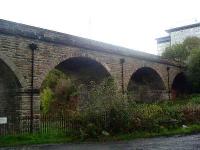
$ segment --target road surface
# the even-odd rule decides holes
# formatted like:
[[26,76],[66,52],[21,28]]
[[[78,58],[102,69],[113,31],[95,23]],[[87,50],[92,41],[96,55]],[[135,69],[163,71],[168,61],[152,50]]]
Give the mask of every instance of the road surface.
[[130,141],[113,142],[99,143],[91,143],[71,144],[62,144],[42,145],[27,146],[8,148],[0,148],[0,150],[200,150],[200,134],[196,134],[194,135],[182,136],[164,137],[152,138],[142,139],[138,139]]

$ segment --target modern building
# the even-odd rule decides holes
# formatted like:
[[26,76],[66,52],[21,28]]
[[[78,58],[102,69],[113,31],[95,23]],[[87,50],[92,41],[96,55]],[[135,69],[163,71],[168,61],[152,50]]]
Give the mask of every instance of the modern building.
[[200,23],[196,23],[194,24],[193,24],[182,26],[177,27],[166,30],[166,31],[168,34],[168,36],[162,37],[156,39],[157,41],[157,47],[158,55],[161,55],[162,53],[165,49],[167,47],[174,44],[182,43],[185,39],[185,38],[194,36],[199,37],[200,37]]

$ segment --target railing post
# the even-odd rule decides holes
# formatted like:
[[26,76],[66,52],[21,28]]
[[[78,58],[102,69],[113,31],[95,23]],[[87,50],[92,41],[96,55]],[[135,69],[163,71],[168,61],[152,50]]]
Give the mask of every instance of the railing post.
[[122,94],[126,93],[125,92],[124,87],[124,65],[125,59],[123,58],[120,59],[121,69],[121,82]]
[[168,96],[169,100],[171,99],[170,92],[171,94],[170,89],[171,89],[170,86],[170,74],[169,73],[170,67],[165,68],[167,69],[167,76],[168,90]]
[[32,62],[31,67],[31,94],[30,109],[30,114],[31,112],[30,117],[30,133],[33,133],[33,118],[34,120],[33,116],[34,118],[33,113],[33,103],[34,89],[34,53],[37,48],[38,48],[36,44],[32,43],[28,45],[30,46],[28,47],[32,50],[31,53],[32,51],[31,56],[31,64]]

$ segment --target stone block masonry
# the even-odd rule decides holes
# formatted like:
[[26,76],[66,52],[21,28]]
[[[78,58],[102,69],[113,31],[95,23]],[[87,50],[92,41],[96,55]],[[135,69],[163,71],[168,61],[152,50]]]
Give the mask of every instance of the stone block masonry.
[[[15,109],[22,115],[26,115],[30,113],[30,100],[31,78],[31,51],[28,44],[34,43],[39,48],[35,51],[34,74],[34,90],[39,91],[43,81],[49,72],[61,63],[69,59],[76,58],[83,58],[94,61],[103,67],[114,78],[120,90],[123,84],[125,92],[131,79],[131,78],[138,69],[145,68],[150,68],[156,72],[163,82],[164,86],[164,91],[170,91],[174,79],[182,70],[181,66],[179,66],[166,60],[162,59],[158,56],[125,48],[111,45],[100,42],[82,38],[62,33],[25,25],[4,20],[0,20],[0,63],[7,67],[7,69],[1,68],[0,69],[4,69],[5,75],[0,77],[0,81],[5,79],[6,73],[13,75],[11,78],[15,84],[14,88],[18,94],[19,103],[16,108],[11,106],[15,104],[5,99],[0,99],[0,104],[5,106],[2,110],[8,107]],[[38,115],[40,107],[38,93],[34,93],[34,98],[33,105],[34,111],[34,115]],[[4,86],[10,88],[4,82],[0,82],[0,88]],[[122,71],[121,59],[124,60]],[[167,67],[171,67],[170,68],[168,77]]]

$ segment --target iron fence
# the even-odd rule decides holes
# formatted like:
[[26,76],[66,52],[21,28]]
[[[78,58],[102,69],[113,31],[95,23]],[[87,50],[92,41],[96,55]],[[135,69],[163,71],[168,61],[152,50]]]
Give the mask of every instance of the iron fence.
[[[56,132],[66,132],[66,133],[70,131],[78,131],[81,126],[83,126],[83,122],[79,116],[84,117],[84,115],[83,114],[74,116],[76,115],[67,114],[63,115],[55,114],[41,114],[38,116],[34,116],[33,121],[33,132],[42,133],[47,134],[45,133]],[[30,115],[26,116],[22,116],[14,114],[6,114],[8,115],[4,115],[7,119],[7,123],[0,124],[0,136],[11,135],[15,135],[31,133],[31,117]],[[90,117],[91,121],[95,120],[97,124],[101,124],[103,122],[105,127],[108,126],[109,120],[106,112],[100,115],[96,115],[92,118],[91,119]]]

